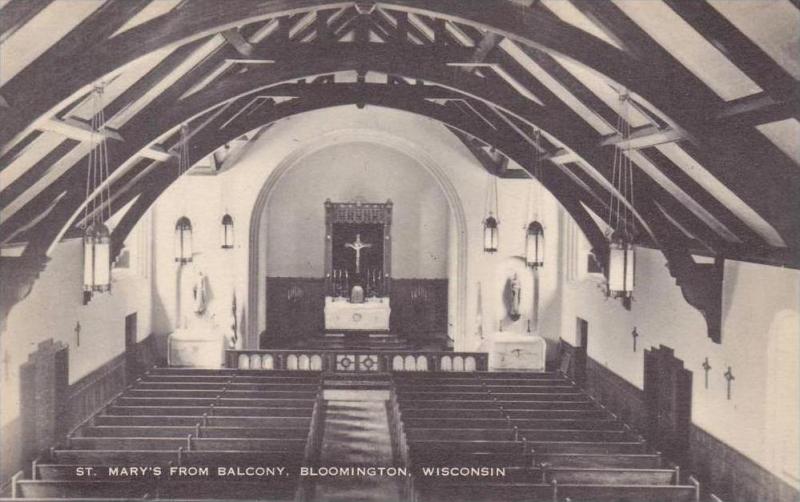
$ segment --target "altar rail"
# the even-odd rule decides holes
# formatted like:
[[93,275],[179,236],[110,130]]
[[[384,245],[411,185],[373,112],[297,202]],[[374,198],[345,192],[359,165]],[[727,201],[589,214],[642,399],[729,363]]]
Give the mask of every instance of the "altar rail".
[[488,357],[487,353],[465,352],[455,352],[370,350],[261,350],[226,350],[226,368],[262,370],[292,370],[334,372],[386,372],[409,371],[438,372],[461,372],[484,371],[488,370]]

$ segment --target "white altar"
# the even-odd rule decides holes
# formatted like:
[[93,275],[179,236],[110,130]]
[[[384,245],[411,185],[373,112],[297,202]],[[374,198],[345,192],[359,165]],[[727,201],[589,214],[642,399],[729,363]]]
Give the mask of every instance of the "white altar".
[[178,329],[169,335],[167,342],[168,346],[167,357],[169,366],[182,367],[209,368],[221,368],[224,364],[224,354],[226,341],[221,333],[210,327],[190,328]]
[[540,372],[545,372],[546,350],[546,341],[541,336],[529,334],[505,332],[494,332],[482,343],[481,349],[489,354],[489,371],[496,371],[521,370]]
[[325,300],[324,314],[326,330],[361,331],[388,331],[391,310],[389,297],[369,298],[362,303],[351,303],[346,297],[332,297],[328,296]]

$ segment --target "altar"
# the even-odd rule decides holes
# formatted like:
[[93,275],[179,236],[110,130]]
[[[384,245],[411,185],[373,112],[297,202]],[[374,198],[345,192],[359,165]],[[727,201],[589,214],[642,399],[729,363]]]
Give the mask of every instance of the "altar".
[[217,368],[222,368],[224,363],[225,339],[222,334],[212,329],[180,328],[169,335],[167,341],[167,362],[170,367]]
[[389,331],[389,323],[391,311],[389,297],[383,297],[368,298],[362,303],[352,303],[345,297],[332,297],[328,296],[325,300],[324,313],[326,331],[368,331],[372,332]]
[[487,352],[489,356],[489,371],[521,371],[544,372],[546,361],[546,341],[539,335],[504,332],[496,332],[488,336],[481,345],[480,350]]

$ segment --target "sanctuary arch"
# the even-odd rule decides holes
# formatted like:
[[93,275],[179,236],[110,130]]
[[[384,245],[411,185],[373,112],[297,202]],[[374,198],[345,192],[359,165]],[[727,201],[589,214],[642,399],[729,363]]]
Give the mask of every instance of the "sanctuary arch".
[[448,253],[448,336],[453,339],[455,347],[459,347],[465,338],[467,307],[467,224],[463,205],[454,185],[443,168],[426,153],[419,145],[396,135],[372,129],[352,128],[326,132],[301,144],[290,154],[280,161],[270,174],[261,189],[251,211],[249,230],[250,243],[247,269],[248,291],[248,305],[245,347],[258,348],[258,336],[267,327],[266,310],[266,284],[264,280],[268,272],[266,266],[268,254],[267,237],[270,222],[266,215],[272,195],[281,178],[308,156],[332,146],[353,143],[369,143],[387,148],[412,159],[432,176],[445,199],[450,213],[451,234],[456,238]]

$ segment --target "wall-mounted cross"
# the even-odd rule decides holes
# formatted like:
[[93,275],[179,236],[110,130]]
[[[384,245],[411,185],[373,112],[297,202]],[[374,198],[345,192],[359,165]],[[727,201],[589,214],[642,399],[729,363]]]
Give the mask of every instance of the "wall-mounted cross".
[[633,341],[633,352],[637,352],[637,338],[641,335],[637,332],[637,328],[636,330],[635,326],[631,334]]
[[80,340],[81,326],[79,321],[77,321],[74,330],[76,337],[76,346],[79,347],[80,345]]
[[8,351],[4,351],[3,356],[4,378],[5,379],[7,380],[9,376],[9,370],[10,362],[9,355]]
[[708,375],[709,377],[709,372],[712,368],[710,364],[709,363],[708,358],[706,357],[702,365],[702,367],[705,373],[705,388],[708,389],[709,384]]
[[729,366],[727,370],[724,374],[724,376],[727,381],[727,399],[730,400],[731,398],[731,383],[735,378],[733,374],[732,375],[732,370],[730,366]]

